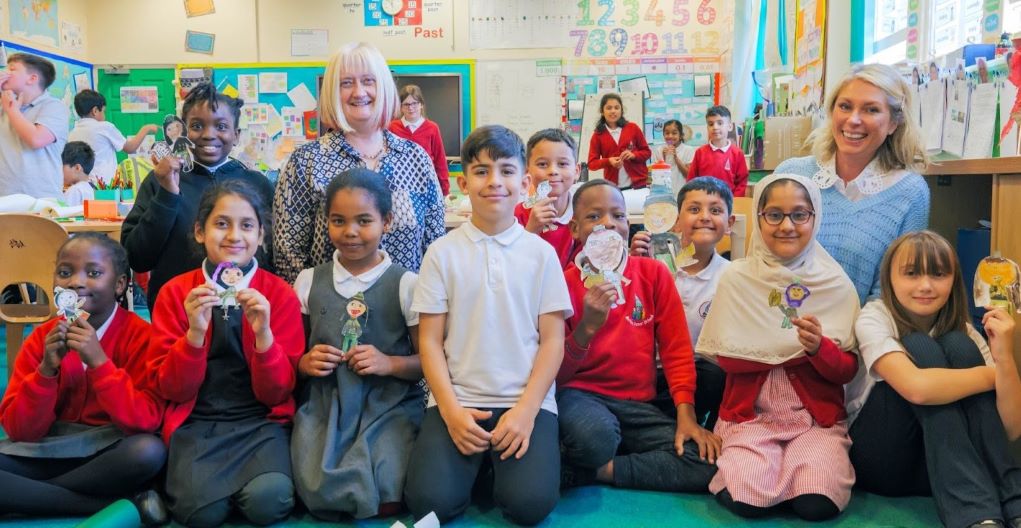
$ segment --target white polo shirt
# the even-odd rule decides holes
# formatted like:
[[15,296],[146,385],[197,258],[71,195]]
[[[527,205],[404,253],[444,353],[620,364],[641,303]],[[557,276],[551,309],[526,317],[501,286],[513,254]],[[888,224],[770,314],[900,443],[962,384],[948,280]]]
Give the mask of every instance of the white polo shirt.
[[62,198],[63,178],[61,156],[68,134],[70,116],[68,107],[62,102],[45,92],[20,109],[29,122],[46,127],[55,137],[55,141],[41,148],[34,149],[25,144],[12,127],[7,113],[0,111],[0,196],[20,193],[29,195],[35,198]]
[[111,123],[107,121],[98,121],[94,118],[81,118],[68,136],[68,141],[81,141],[89,144],[95,153],[95,164],[90,174],[108,184],[113,178],[117,167],[116,153],[121,150],[126,142],[125,136]]
[[[364,292],[373,286],[389,268],[393,263],[391,258],[385,251],[380,249],[383,259],[379,264],[359,275],[354,275],[345,268],[339,261],[339,251],[335,250],[332,256],[332,274],[334,290],[341,296],[349,299],[360,292]],[[418,326],[418,314],[410,309],[417,277],[414,272],[407,271],[400,278],[398,293],[398,301],[408,327]],[[308,302],[313,284],[314,274],[314,268],[307,268],[299,273],[293,286],[301,305],[301,313],[309,316]]]
[[714,252],[708,266],[692,276],[680,268],[675,274],[675,283],[683,304],[690,337],[693,344],[697,342],[704,322],[707,315],[720,278],[730,261]]
[[[855,323],[855,333],[859,346],[859,354],[861,365],[854,379],[845,386],[845,405],[848,415],[848,424],[852,423],[866,402],[875,383],[883,381],[882,377],[871,370],[876,361],[888,353],[906,351],[899,340],[896,325],[891,314],[881,299],[873,299],[863,307]],[[976,344],[987,366],[994,366],[989,347],[982,337],[969,322],[967,326],[967,334]]]
[[[424,314],[447,314],[444,345],[444,351],[454,391],[460,405],[477,408],[511,408],[520,399],[530,376],[539,344],[538,319],[541,314],[562,312],[566,319],[573,311],[564,276],[556,253],[548,243],[515,222],[510,228],[494,236],[488,236],[468,221],[430,245],[424,257],[411,309]],[[557,412],[552,385],[540,407],[552,413]],[[436,405],[434,397],[430,395],[428,406]]]

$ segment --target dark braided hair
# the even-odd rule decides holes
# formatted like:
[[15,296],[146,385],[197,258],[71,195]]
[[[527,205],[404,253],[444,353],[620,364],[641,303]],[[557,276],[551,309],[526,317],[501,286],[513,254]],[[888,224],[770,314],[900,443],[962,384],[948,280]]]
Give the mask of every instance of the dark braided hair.
[[219,104],[224,104],[228,106],[234,119],[234,128],[237,128],[240,121],[241,109],[245,103],[242,100],[217,92],[212,83],[201,83],[193,88],[188,94],[184,101],[182,109],[182,117],[186,122],[189,113],[192,109],[203,104],[207,104],[211,112],[216,112]]

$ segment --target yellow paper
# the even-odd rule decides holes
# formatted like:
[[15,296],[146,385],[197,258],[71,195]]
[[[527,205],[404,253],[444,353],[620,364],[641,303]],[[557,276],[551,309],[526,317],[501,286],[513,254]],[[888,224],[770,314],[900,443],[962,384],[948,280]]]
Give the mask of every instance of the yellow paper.
[[214,0],[184,0],[185,8],[187,16],[190,17],[200,16],[215,13]]
[[236,98],[239,93],[237,89],[231,84],[227,84],[222,91],[222,93],[230,97]]

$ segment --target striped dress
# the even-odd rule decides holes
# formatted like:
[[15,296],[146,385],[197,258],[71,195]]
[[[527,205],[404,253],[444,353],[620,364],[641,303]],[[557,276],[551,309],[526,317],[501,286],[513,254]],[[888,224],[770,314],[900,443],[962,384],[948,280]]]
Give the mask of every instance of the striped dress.
[[848,454],[851,443],[847,433],[847,423],[841,421],[828,428],[819,427],[802,403],[790,382],[783,367],[776,367],[770,371],[755,403],[756,416],[753,420],[737,423],[719,419],[714,432],[723,439],[723,450],[717,461],[718,471],[709,487],[710,493],[717,494],[726,488],[735,501],[758,507],[770,507],[804,494],[820,494],[826,496],[842,511],[849,502],[855,475]]

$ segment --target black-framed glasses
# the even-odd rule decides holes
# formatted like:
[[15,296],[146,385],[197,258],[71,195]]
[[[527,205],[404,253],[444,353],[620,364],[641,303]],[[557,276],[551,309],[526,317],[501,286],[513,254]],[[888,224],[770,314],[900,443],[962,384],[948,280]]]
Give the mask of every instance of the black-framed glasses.
[[415,101],[415,102],[406,103],[402,103],[401,106],[405,108],[412,108],[420,106],[420,102]]
[[790,213],[784,213],[778,210],[770,210],[759,213],[759,216],[769,225],[776,226],[782,224],[785,218],[789,217],[794,225],[802,225],[809,222],[815,213],[809,210],[797,210]]

